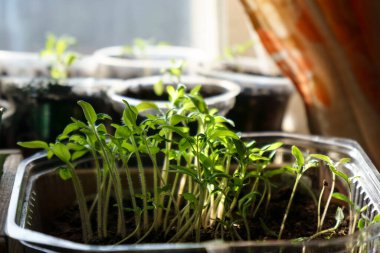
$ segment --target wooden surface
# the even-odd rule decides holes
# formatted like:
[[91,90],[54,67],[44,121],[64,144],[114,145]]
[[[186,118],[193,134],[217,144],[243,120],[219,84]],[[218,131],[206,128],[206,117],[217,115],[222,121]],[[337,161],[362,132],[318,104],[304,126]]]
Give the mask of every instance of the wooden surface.
[[16,172],[18,165],[22,159],[22,155],[17,151],[15,151],[7,157],[5,163],[4,162],[3,174],[0,180],[0,253],[4,253],[7,252],[7,239],[4,230],[7,213],[10,197],[12,190],[13,185]]

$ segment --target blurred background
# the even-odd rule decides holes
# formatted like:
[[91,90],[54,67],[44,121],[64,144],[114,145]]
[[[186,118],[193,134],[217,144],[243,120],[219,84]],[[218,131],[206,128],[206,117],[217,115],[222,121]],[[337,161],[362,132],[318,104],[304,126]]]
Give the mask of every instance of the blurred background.
[[[377,60],[377,48],[375,44],[377,31],[374,27],[378,5],[372,1],[346,3],[339,1],[332,3],[321,1],[317,3],[305,3],[301,1],[187,0],[180,1],[174,0],[91,0],[33,0],[29,1],[17,0],[0,0],[0,49],[5,56],[10,52],[33,52],[38,58],[38,52],[44,48],[47,32],[59,35],[70,35],[76,39],[76,43],[70,49],[86,56],[90,56],[99,49],[135,43],[136,38],[164,42],[174,46],[201,50],[208,59],[197,65],[196,75],[221,78],[220,73],[213,71],[218,64],[230,69],[232,60],[240,61],[239,69],[246,68],[245,74],[256,79],[249,81],[237,81],[242,88],[242,92],[236,101],[244,101],[248,95],[255,98],[255,108],[261,111],[266,106],[267,113],[247,117],[242,112],[231,114],[241,118],[248,118],[254,121],[265,121],[270,112],[281,109],[280,116],[275,127],[259,126],[250,126],[240,130],[245,131],[280,131],[352,138],[360,142],[365,148],[370,147],[372,158],[378,153],[378,145],[373,143],[379,136],[379,107],[375,97],[379,95],[378,70],[371,68]],[[80,76],[102,78],[130,78],[111,71],[99,69],[95,58],[90,58],[81,65],[92,68]],[[288,87],[281,102],[267,98],[260,104],[256,94],[284,94],[284,87]],[[8,57],[2,65],[0,56],[0,68],[4,76],[10,76],[10,61]],[[366,52],[359,51],[360,55],[354,55],[352,49],[365,48]],[[361,106],[369,100],[373,103],[362,110]],[[270,87],[269,91],[262,87],[268,82]],[[365,94],[357,100],[354,94]],[[335,16],[334,7],[340,10]],[[355,39],[351,39],[350,34],[355,34]],[[44,70],[36,71],[40,76]],[[252,4],[244,6],[243,2]]]

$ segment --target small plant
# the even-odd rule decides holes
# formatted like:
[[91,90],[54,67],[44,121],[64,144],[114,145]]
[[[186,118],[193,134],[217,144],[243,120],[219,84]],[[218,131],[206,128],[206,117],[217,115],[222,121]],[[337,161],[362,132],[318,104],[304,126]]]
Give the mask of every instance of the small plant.
[[[297,146],[292,147],[293,164],[277,167],[271,166],[277,150],[281,149],[283,144],[278,142],[263,146],[258,145],[255,141],[247,142],[228,128],[233,122],[222,116],[215,115],[216,110],[209,110],[199,93],[201,86],[196,87],[186,94],[184,85],[179,84],[176,88],[172,86],[167,87],[170,105],[168,110],[157,115],[148,115],[144,121],[137,123],[137,115],[141,112],[151,109],[159,110],[154,103],[144,102],[135,107],[124,101],[125,107],[122,117],[122,124],[112,123],[112,119],[107,115],[95,112],[91,105],[84,101],[79,101],[87,122],[72,118],[72,122],[66,127],[55,143],[48,143],[37,141],[19,143],[22,147],[46,149],[48,158],[55,156],[65,163],[57,170],[62,179],[72,181],[77,198],[82,225],[82,236],[85,243],[110,237],[110,223],[109,214],[113,208],[117,213],[116,232],[111,236],[120,238],[119,244],[147,242],[152,234],[159,234],[161,240],[167,242],[202,241],[202,231],[210,231],[211,239],[236,240],[255,240],[255,230],[263,230],[269,238],[284,239],[284,233],[290,225],[287,220],[292,211],[292,206],[301,186],[316,204],[317,219],[314,234],[294,238],[300,240],[310,240],[316,238],[330,238],[341,226],[345,217],[344,209],[349,208],[349,233],[353,233],[358,223],[360,228],[373,221],[357,218],[365,211],[351,203],[351,179],[338,168],[348,162],[347,158],[335,161],[328,157],[320,154],[304,154]],[[96,196],[88,203],[77,172],[80,158],[87,154],[93,157],[96,174]],[[281,221],[276,225],[269,224],[267,214],[272,205],[273,194],[282,187],[288,187],[290,182],[294,182],[290,190],[286,207],[283,212]],[[332,178],[317,192],[304,183],[309,171],[327,169]],[[346,204],[336,206],[335,223],[331,228],[324,224],[333,199],[345,200]],[[346,186],[348,194],[338,192],[335,186],[338,181]],[[291,177],[285,184],[280,180],[282,176]],[[148,171],[152,171],[151,181],[147,181]],[[133,186],[138,177],[139,190]],[[113,126],[114,132],[108,131],[107,125]],[[131,167],[132,161],[136,161],[136,169]],[[135,170],[139,177],[132,176]]]
[[123,53],[127,56],[133,56],[139,58],[144,58],[145,53],[146,55],[146,50],[148,46],[152,46],[155,45],[159,46],[170,45],[166,42],[162,41],[156,42],[156,40],[152,39],[147,40],[145,39],[139,38],[135,38],[132,45],[128,44],[124,45],[122,49]]
[[243,42],[224,49],[223,52],[222,56],[220,56],[220,60],[230,60],[234,59],[238,56],[244,55],[249,49],[251,49],[255,42],[251,40],[248,41],[244,42]]
[[49,70],[50,68],[50,77],[54,79],[63,79],[68,77],[68,70],[70,66],[74,63],[78,56],[76,53],[68,51],[67,50],[69,47],[75,44],[75,38],[68,36],[64,36],[58,37],[51,33],[48,33],[47,37],[46,35],[45,48],[40,52],[40,56],[47,59],[50,63]]
[[156,82],[153,87],[154,91],[157,96],[161,96],[164,92],[164,88],[163,79],[165,76],[169,76],[169,77],[173,83],[181,83],[181,78],[183,73],[183,69],[186,65],[186,61],[182,60],[172,60],[171,62],[171,66],[168,68],[160,70],[163,76],[163,77]]

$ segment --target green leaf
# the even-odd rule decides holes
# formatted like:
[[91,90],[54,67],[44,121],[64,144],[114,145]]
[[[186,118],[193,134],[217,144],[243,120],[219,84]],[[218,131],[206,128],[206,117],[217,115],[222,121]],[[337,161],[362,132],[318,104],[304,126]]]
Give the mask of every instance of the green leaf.
[[365,228],[366,222],[363,218],[360,218],[358,221],[358,222],[357,226],[359,230],[363,230]]
[[261,150],[267,152],[267,151],[271,151],[276,150],[282,146],[284,144],[281,142],[276,142],[265,146],[261,148]]
[[117,129],[116,130],[114,136],[117,138],[121,138],[128,139],[131,135],[131,131],[128,127],[124,126],[120,126],[115,124],[112,124],[113,127]]
[[380,214],[377,214],[373,219],[371,222],[372,224],[375,223],[380,222]]
[[352,206],[354,205],[352,201],[345,195],[337,192],[334,192],[332,195],[333,198],[343,201]]
[[206,113],[208,112],[208,108],[205,102],[202,97],[198,96],[196,96],[188,94],[187,97],[190,98],[190,99],[196,108],[197,108],[199,112]]
[[74,131],[78,130],[80,127],[80,125],[76,123],[71,123],[69,124],[65,127],[65,128],[62,133],[62,136],[66,136]]
[[97,115],[93,107],[88,103],[84,101],[81,100],[77,102],[82,108],[83,111],[86,119],[90,125],[91,124],[94,125],[97,119]]
[[264,176],[267,177],[272,177],[277,175],[281,175],[288,171],[289,170],[285,167],[284,167],[277,169],[273,169],[267,170],[264,172]]
[[304,164],[304,157],[302,153],[298,148],[299,147],[293,146],[292,147],[292,153],[296,160],[297,165],[300,170]]
[[126,106],[123,112],[123,117],[122,115],[123,122],[125,125],[132,129],[136,126],[136,122],[138,113],[137,108],[134,106],[129,105],[129,103],[125,100],[123,100],[123,102]]
[[84,146],[77,143],[71,142],[67,143],[67,145],[68,149],[78,151],[85,149],[85,147]]
[[333,163],[330,157],[329,157],[325,155],[319,154],[311,154],[310,157],[318,159],[324,161],[329,164],[332,165],[330,164],[334,164]]
[[56,40],[56,38],[54,34],[50,33],[48,33],[46,37],[45,46],[45,50],[46,52],[50,52],[50,54],[53,50],[55,46]]
[[144,111],[152,109],[157,110],[159,110],[158,106],[154,103],[152,102],[148,102],[148,101],[146,102],[142,102],[136,106],[138,112],[140,113]]
[[196,171],[192,169],[182,166],[175,165],[171,165],[170,168],[174,169],[171,171],[176,172],[188,175],[198,182],[201,182],[198,179]]
[[213,163],[211,159],[209,157],[202,153],[199,153],[198,156],[199,159],[204,168],[211,168],[213,167]]
[[65,55],[65,60],[64,60],[66,65],[69,66],[70,66],[74,63],[77,58],[77,55],[74,53],[67,53],[66,57]]
[[334,173],[339,177],[343,179],[348,185],[350,188],[350,183],[348,175],[343,172],[336,169],[335,168],[334,166],[330,165],[329,166],[330,170]]
[[22,147],[29,148],[41,148],[46,150],[50,148],[49,147],[47,143],[43,141],[41,141],[35,140],[37,141],[21,142],[17,142],[18,145]]
[[72,177],[71,171],[68,168],[64,167],[59,167],[58,170],[59,175],[61,179],[66,181],[67,180],[71,179]]
[[240,158],[244,158],[245,155],[247,150],[246,149],[246,148],[244,144],[241,140],[242,139],[233,139],[233,144],[234,142],[235,147]]
[[80,150],[76,151],[72,154],[72,158],[71,156],[72,161],[74,161],[82,157],[89,152],[87,149],[83,149],[85,150]]
[[81,128],[88,128],[88,126],[83,122],[72,117],[71,116],[71,120]]
[[157,96],[161,96],[162,95],[164,91],[164,87],[162,79],[161,79],[155,83],[153,87],[154,92]]
[[225,117],[218,115],[214,117],[215,122],[218,123],[226,123],[234,127],[235,127],[235,123],[232,120],[228,119]]
[[98,113],[97,115],[97,119],[100,120],[106,120],[104,119],[112,120],[112,117],[110,115],[103,113]]
[[339,160],[339,164],[342,164],[340,165],[348,163],[352,160],[349,158],[343,158]]
[[191,203],[196,203],[197,201],[197,199],[194,194],[190,193],[183,193],[182,196],[183,196],[185,200],[189,201]]
[[185,116],[177,114],[174,114],[170,119],[170,124],[172,125],[176,125],[181,122],[184,121],[186,122],[188,118]]
[[216,129],[218,130],[214,130],[211,135],[210,138],[214,139],[219,138],[221,138],[230,137],[234,139],[239,139],[238,135],[234,132],[229,130],[220,130]]
[[131,144],[124,141],[122,144],[122,147],[126,149],[130,152],[132,153],[137,151],[137,149]]
[[64,162],[67,163],[70,161],[71,157],[71,155],[67,147],[63,144],[58,142],[59,143],[53,144],[51,147],[52,152],[53,150],[54,155],[55,155]]

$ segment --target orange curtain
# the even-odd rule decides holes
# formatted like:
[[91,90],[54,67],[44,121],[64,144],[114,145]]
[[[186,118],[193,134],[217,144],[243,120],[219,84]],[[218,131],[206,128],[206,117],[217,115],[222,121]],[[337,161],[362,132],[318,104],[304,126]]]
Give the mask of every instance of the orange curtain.
[[266,49],[285,75],[292,79],[303,98],[307,110],[309,127],[312,133],[317,134],[355,139],[363,146],[380,169],[380,1],[365,0],[240,0],[243,6]]

